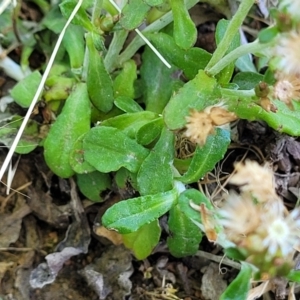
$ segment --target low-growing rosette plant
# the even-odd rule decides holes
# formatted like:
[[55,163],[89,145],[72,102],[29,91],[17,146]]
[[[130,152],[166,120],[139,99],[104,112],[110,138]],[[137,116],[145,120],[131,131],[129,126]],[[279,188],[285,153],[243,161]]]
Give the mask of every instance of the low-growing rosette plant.
[[[300,281],[300,272],[293,269],[293,255],[299,242],[299,209],[288,212],[275,192],[271,171],[252,162],[236,165],[236,172],[230,182],[241,187],[241,194],[230,191],[222,206],[217,207],[200,191],[191,187],[207,174],[224,157],[231,141],[231,123],[239,119],[262,120],[275,130],[295,136],[300,136],[300,91],[299,18],[295,1],[280,1],[278,7],[271,10],[273,24],[260,32],[257,39],[251,43],[241,44],[239,30],[255,1],[251,0],[240,1],[238,9],[229,20],[219,20],[215,34],[217,47],[213,54],[195,46],[198,31],[188,12],[199,1],[195,0],[132,0],[124,3],[120,14],[116,5],[109,1],[84,1],[67,30],[62,43],[62,52],[56,60],[40,97],[47,104],[48,132],[42,136],[38,134],[39,123],[28,124],[21,146],[15,150],[19,153],[29,153],[39,144],[43,147],[46,163],[56,175],[65,178],[75,176],[80,190],[88,199],[99,202],[104,201],[103,191],[132,188],[137,196],[120,201],[108,209],[99,222],[108,229],[117,231],[138,259],[147,258],[158,243],[161,235],[160,217],[167,214],[169,235],[167,244],[172,255],[179,257],[196,254],[204,233],[211,242],[220,244],[228,256],[241,262],[241,271],[220,299],[247,299],[251,279],[268,280],[281,276],[293,282]],[[68,19],[78,1],[74,0],[64,0],[47,13],[41,23],[42,28],[57,34],[62,30],[65,20],[61,15]],[[41,79],[41,74],[35,70],[10,91],[14,101],[23,107],[29,107],[33,94]],[[9,126],[0,135],[7,145],[11,144]],[[140,27],[146,41],[141,38],[140,31],[134,36],[130,33]],[[255,65],[248,54],[257,55],[259,64]],[[222,5],[217,1],[211,1],[211,5]],[[163,58],[153,51],[153,45]],[[135,55],[139,52],[140,63]],[[111,39],[107,47],[107,36]]]

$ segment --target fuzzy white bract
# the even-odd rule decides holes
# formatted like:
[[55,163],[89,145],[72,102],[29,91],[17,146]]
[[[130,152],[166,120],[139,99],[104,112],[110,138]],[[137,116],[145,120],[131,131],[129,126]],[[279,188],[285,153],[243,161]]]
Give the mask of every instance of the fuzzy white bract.
[[298,74],[286,74],[279,72],[276,75],[277,82],[274,86],[273,91],[273,98],[277,99],[287,104],[287,106],[291,107],[292,109],[292,100],[299,101],[300,99],[300,73]]
[[256,199],[257,201],[262,202],[272,201],[272,199],[277,198],[274,188],[274,182],[273,173],[267,166],[261,167],[258,163],[254,161],[246,160],[245,164],[239,163],[235,164],[235,168],[236,172],[230,179],[230,183],[240,186],[240,190],[243,192],[252,194]]
[[281,0],[279,3],[279,9],[284,10],[286,10],[295,20],[299,20],[300,18],[300,13],[299,15],[300,9],[300,1],[298,0]]
[[288,33],[285,33],[278,36],[278,42],[274,49],[274,54],[276,58],[276,67],[284,73],[287,74],[298,74],[300,71],[300,34],[295,30]]
[[227,200],[225,204],[219,211],[220,220],[219,221],[222,226],[224,226],[229,238],[233,241],[238,242],[246,236],[256,230],[260,223],[260,215],[259,208],[253,201],[250,196],[251,195],[246,195],[243,197],[232,191],[230,191]]
[[265,230],[266,236],[263,241],[263,246],[268,249],[268,253],[272,255],[276,255],[279,250],[281,255],[285,256],[289,254],[293,251],[293,246],[299,243],[299,236],[300,220],[295,218],[299,215],[299,210],[296,209],[287,216],[286,217],[275,214],[271,211],[265,215],[265,220],[261,230]]

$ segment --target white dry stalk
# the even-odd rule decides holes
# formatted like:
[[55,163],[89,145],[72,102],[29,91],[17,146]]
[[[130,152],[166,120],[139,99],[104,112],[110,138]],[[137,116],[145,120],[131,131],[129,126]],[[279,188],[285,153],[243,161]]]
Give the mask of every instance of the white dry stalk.
[[1,181],[6,170],[10,162],[16,148],[25,128],[27,123],[34,108],[44,87],[44,85],[48,76],[59,48],[63,38],[66,30],[69,25],[79,9],[83,1],[84,0],[79,0],[74,9],[72,13],[66,23],[62,31],[59,36],[47,66],[43,75],[40,83],[34,97],[21,125],[12,145],[1,167],[0,172],[0,181]]
[[0,46],[0,68],[2,68],[6,74],[8,76],[13,79],[17,81],[20,81],[30,74],[30,70],[28,69],[25,70],[27,71],[23,71],[20,65],[19,65],[6,55],[5,50]]
[[[143,40],[149,47],[157,56],[168,68],[171,68],[171,66],[166,60],[159,52],[151,43],[142,33],[139,29],[135,29],[136,32]],[[119,7],[113,0],[109,0],[109,1],[116,9],[119,13],[121,13],[121,9]]]
[[3,0],[3,1],[0,5],[0,15],[2,14],[12,1],[13,3],[13,5],[16,6],[16,0]]
[[247,300],[254,300],[260,297],[265,293],[271,290],[273,286],[271,281],[269,280],[268,280],[255,287],[251,289],[250,290],[247,297]]
[[14,166],[13,168],[12,165],[12,161],[10,161],[7,177],[6,193],[8,196],[11,188],[11,185],[14,177],[20,160],[20,155],[17,161]]

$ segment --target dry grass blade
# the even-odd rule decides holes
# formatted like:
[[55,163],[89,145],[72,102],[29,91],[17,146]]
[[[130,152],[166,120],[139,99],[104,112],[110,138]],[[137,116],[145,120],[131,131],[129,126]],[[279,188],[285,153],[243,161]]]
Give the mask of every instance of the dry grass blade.
[[8,172],[7,179],[7,185],[6,194],[8,195],[11,188],[11,185],[15,175],[20,159],[20,155],[17,161],[14,166],[13,168],[12,165],[12,161],[10,161]]
[[0,15],[2,14],[9,5],[12,1],[15,6],[15,1],[9,0],[4,0],[0,5]]

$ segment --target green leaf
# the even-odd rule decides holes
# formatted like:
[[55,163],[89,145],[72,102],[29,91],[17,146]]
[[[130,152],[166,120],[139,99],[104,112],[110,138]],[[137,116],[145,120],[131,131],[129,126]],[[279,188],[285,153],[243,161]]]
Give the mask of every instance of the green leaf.
[[155,119],[158,116],[154,113],[149,111],[138,111],[140,112],[132,113],[128,113],[117,116],[104,121],[103,121],[101,125],[104,126],[113,127],[123,131],[126,135],[133,139],[135,138],[138,131],[142,126]]
[[97,124],[97,122],[101,122],[110,118],[115,117],[122,114],[123,113],[118,107],[114,106],[113,107],[109,112],[105,113],[99,110],[94,106],[92,104],[91,108],[92,112],[92,123],[93,123]]
[[127,30],[132,30],[138,27],[143,22],[146,17],[147,12],[149,11],[151,7],[143,1],[137,0],[129,0],[122,10],[122,16],[120,20],[120,24]]
[[100,195],[102,191],[106,191],[105,190],[110,188],[111,186],[111,180],[109,174],[102,173],[97,171],[96,171],[86,174],[77,174],[77,183],[79,188],[83,195],[89,199],[90,200],[97,202],[99,202],[103,200]]
[[95,168],[85,161],[84,157],[83,142],[83,138],[85,137],[85,133],[77,139],[73,145],[72,149],[70,153],[70,165],[75,172],[79,174],[85,174],[90,172],[95,171]]
[[225,291],[221,296],[220,300],[246,300],[250,287],[250,283],[252,272],[251,266],[245,262],[241,262],[241,270],[238,275],[231,283]]
[[189,157],[189,158],[180,159],[176,158],[174,160],[174,165],[176,169],[177,169],[180,174],[182,174],[186,172],[187,172],[188,169],[192,160],[193,159]]
[[79,137],[90,129],[90,116],[91,112],[90,105],[86,84],[82,83],[78,83],[66,101],[62,111],[55,122],[52,126],[44,143],[44,155],[47,164],[54,173],[61,177],[66,178],[73,176],[74,172],[70,165],[69,158],[74,144]]
[[100,126],[91,129],[86,135],[83,141],[84,157],[86,161],[100,171],[105,173],[118,170],[123,166],[132,172],[137,172],[145,158],[149,155],[149,151],[131,139],[121,131],[115,128],[110,127]]
[[94,106],[101,111],[106,112],[110,111],[112,109],[114,100],[113,93],[113,84],[111,79],[105,68],[103,58],[98,52],[95,47],[92,36],[89,33],[86,37],[87,46],[89,55],[88,67],[87,76],[87,82],[88,92],[91,100]]
[[143,82],[144,94],[143,98],[146,105],[146,110],[153,111],[157,113],[161,113],[168,102],[171,96],[174,89],[175,85],[178,81],[173,74],[177,71],[172,68],[167,68],[156,55],[149,47],[145,47],[145,50],[142,56],[143,63],[140,70],[142,82]]
[[260,43],[268,43],[272,41],[279,33],[279,31],[277,27],[273,26],[274,27],[268,27],[263,29],[259,31],[258,38]]
[[147,158],[145,159],[140,168],[137,177],[138,189],[141,195],[156,194],[160,192],[164,192],[172,189],[173,185],[173,175],[171,167],[173,162],[175,149],[174,148],[175,142],[175,138],[174,133],[170,131],[166,128],[163,128],[161,135],[159,140],[151,151]]
[[250,55],[248,54],[247,54],[240,57],[236,60],[235,66],[242,72],[257,72],[256,68],[252,60]]
[[274,85],[276,82],[277,81],[275,77],[274,71],[269,68],[265,71],[263,81],[269,84],[270,85]]
[[[94,31],[94,27],[87,14],[84,8],[80,7],[78,11],[72,21],[73,24],[82,26],[83,27],[89,32],[90,32]],[[59,4],[59,5],[62,15],[67,19],[69,18],[74,9],[77,4],[77,0],[66,0]]]
[[[224,95],[224,99],[228,105],[229,110],[237,114],[237,116],[243,119],[252,120],[262,120],[266,122],[270,127],[280,132],[286,133],[295,136],[300,136],[300,110],[298,109],[292,110],[286,106],[282,101],[276,100],[272,101],[277,108],[277,112],[268,112],[258,105],[254,103],[252,98],[240,97],[233,96],[229,97]],[[296,101],[293,105],[297,105]]]
[[205,207],[213,212],[214,208],[209,199],[202,193],[198,190],[194,189],[188,189],[181,193],[178,200],[178,204],[180,208],[180,209],[188,218],[196,221],[200,223],[202,222],[201,219],[201,214],[190,206],[190,202],[192,202],[197,205],[199,206],[204,203]]
[[29,107],[40,83],[42,77],[40,73],[37,71],[35,71],[29,75],[15,85],[11,91],[11,95],[14,99],[16,103],[25,108]]
[[136,138],[138,143],[142,145],[148,145],[156,139],[160,134],[164,125],[164,123],[163,118],[159,117],[151,121],[140,127],[140,128],[137,132]]
[[215,103],[220,99],[221,99],[221,95],[219,89],[217,89],[217,84],[215,79],[207,76],[204,71],[200,70],[196,77],[192,80],[188,82],[171,98],[164,111],[164,118],[165,122],[169,129],[174,130],[180,129],[184,127],[186,123],[186,118],[189,114],[190,109],[202,110],[206,107]]
[[298,270],[291,270],[287,276],[287,279],[290,281],[296,282],[300,282],[300,271]]
[[[224,249],[224,251],[227,257],[235,260],[240,261],[246,260],[247,257],[247,250],[240,248],[233,247],[229,247],[229,248]],[[243,251],[246,252],[246,253],[243,253]]]
[[64,47],[68,53],[70,61],[70,64],[71,68],[78,72],[80,71],[83,65],[83,63],[85,52],[84,31],[82,27],[71,24],[70,24],[67,29],[66,31],[62,42]]
[[[235,66],[235,62],[232,62],[223,69],[218,75],[218,82],[223,85],[229,83],[233,74]],[[215,36],[217,45],[219,45],[225,34],[230,21],[228,20],[221,19],[217,24]],[[240,46],[240,34],[236,33],[233,37],[230,45],[228,49],[225,54],[227,54],[232,51],[239,46]]]
[[123,111],[129,113],[131,113],[143,111],[143,108],[135,101],[132,98],[124,96],[120,96],[116,98],[114,102],[115,106],[122,110]]
[[190,16],[185,4],[184,0],[170,0],[174,21],[174,29],[173,33],[174,39],[176,43],[180,48],[184,49],[188,49],[192,47],[195,43],[197,38],[197,30],[195,25]]
[[115,97],[121,96],[125,96],[133,99],[135,97],[135,93],[134,84],[137,78],[137,71],[136,64],[133,60],[129,60],[123,64],[123,68],[119,74],[118,74],[113,83],[113,88]]
[[125,168],[121,168],[115,173],[114,180],[114,181],[119,189],[120,194],[122,194],[122,198],[124,199],[128,199],[132,197],[135,193],[136,190],[137,192],[137,178],[136,180],[137,174],[129,171]]
[[259,83],[259,82],[263,81],[264,76],[260,74],[251,72],[240,72],[233,78],[232,82],[237,84],[241,90],[249,90],[255,88]]
[[178,195],[177,191],[178,190],[174,189],[167,192],[160,193],[155,195],[149,195],[131,199],[122,201],[109,208],[105,213],[102,218],[102,224],[109,229],[115,230],[123,234],[134,232],[144,225],[149,223],[157,219],[164,214],[169,211],[176,202]]
[[162,0],[145,0],[146,3],[151,6],[156,6],[161,5],[166,1]]
[[[22,135],[21,139],[18,144],[15,150],[15,153],[22,154],[27,154],[29,153],[39,146],[40,141],[38,124],[34,120],[29,120]],[[17,133],[22,123],[23,118],[19,116],[14,116],[10,122],[0,127],[0,142],[10,148],[14,141]]]
[[73,86],[76,82],[74,78],[67,78],[60,75],[53,75],[47,79],[45,84],[47,88],[44,90],[43,95],[44,100],[48,102],[51,101],[59,101],[67,99],[71,90]]
[[196,150],[194,154],[193,158],[188,170],[179,180],[186,184],[196,182],[208,172],[212,170],[215,166],[224,156],[230,143],[230,132],[226,130],[220,128],[216,128],[215,134],[209,136],[207,140],[205,145],[202,147],[197,146]]
[[167,239],[167,243],[169,248],[172,255],[176,257],[182,257],[192,255],[194,255],[197,251],[202,238],[201,230],[183,213],[178,205],[174,206],[170,211],[168,223],[171,234]]
[[132,249],[135,256],[138,260],[142,260],[148,257],[151,253],[154,247],[158,244],[161,232],[161,228],[160,228],[158,220],[155,220],[150,223],[143,225],[140,229],[135,232],[122,235],[124,244],[127,248]]
[[211,57],[211,54],[204,50],[200,48],[193,48],[186,50],[181,49],[175,42],[172,37],[164,33],[155,33],[150,34],[145,34],[151,41],[158,50],[165,58],[167,61],[182,70],[188,79],[193,79],[197,75],[198,71],[205,68]]
[[55,33],[58,34],[61,32],[66,22],[66,21],[62,16],[62,14],[58,6],[53,6],[51,10],[45,15],[42,21],[42,25],[43,25]]

